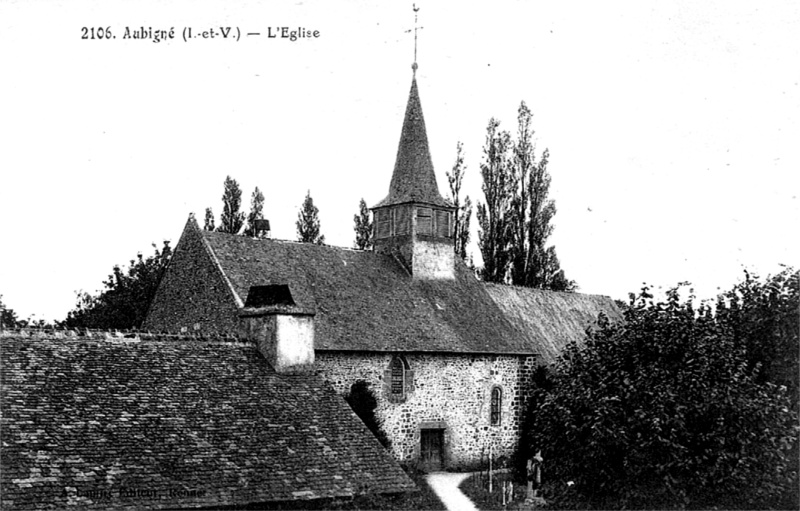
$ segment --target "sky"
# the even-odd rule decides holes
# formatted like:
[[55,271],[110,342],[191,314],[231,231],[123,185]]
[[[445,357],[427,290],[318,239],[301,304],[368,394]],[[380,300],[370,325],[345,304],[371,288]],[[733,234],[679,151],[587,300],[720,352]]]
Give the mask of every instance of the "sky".
[[[201,220],[207,206],[220,215],[224,178],[229,175],[241,184],[245,204],[256,185],[263,191],[274,238],[294,239],[297,214],[307,190],[319,208],[322,231],[330,245],[353,246],[353,218],[361,198],[373,206],[387,194],[412,76],[414,15],[411,2],[347,1],[0,1],[0,296],[22,318],[61,320],[74,305],[76,291],[96,292],[113,268],[169,239],[174,247],[191,212]],[[468,2],[418,0],[418,83],[437,180],[444,196],[458,141],[463,141],[467,166],[464,190],[475,202],[482,200],[480,166],[487,123],[492,116],[513,133],[521,100],[532,110],[537,152],[550,149],[551,196],[557,207],[552,238],[565,273],[585,292],[623,299],[646,283],[663,289],[688,280],[700,298],[710,298],[741,280],[745,268],[762,275],[778,272],[782,264],[798,266],[800,210],[800,3],[792,1]],[[123,38],[143,29],[175,31],[174,40]],[[282,27],[320,34],[296,40],[268,36]],[[113,39],[81,39],[93,27],[110,28]],[[182,39],[188,26],[196,36],[214,28],[217,37]],[[238,37],[222,38],[220,27],[229,27]]]

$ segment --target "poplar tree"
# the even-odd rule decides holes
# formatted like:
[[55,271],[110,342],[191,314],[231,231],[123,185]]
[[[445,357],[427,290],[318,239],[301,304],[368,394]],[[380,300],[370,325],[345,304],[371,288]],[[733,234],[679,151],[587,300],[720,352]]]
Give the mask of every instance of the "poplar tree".
[[481,171],[486,204],[478,204],[479,244],[484,261],[483,280],[537,288],[573,292],[577,287],[575,282],[566,278],[553,246],[546,246],[553,229],[551,222],[556,212],[555,202],[548,197],[551,178],[547,169],[550,153],[546,148],[537,161],[533,139],[532,113],[522,101],[518,110],[518,124],[516,140],[512,140],[508,132],[499,130],[499,122],[492,118],[488,126]]
[[508,267],[513,237],[509,220],[511,200],[513,196],[513,181],[508,160],[508,155],[511,144],[510,133],[499,129],[500,122],[494,118],[489,120],[483,153],[483,160],[480,165],[482,181],[482,188],[486,202],[477,205],[478,232],[478,243],[484,263],[481,275],[484,281],[502,283],[507,281]]
[[204,230],[209,231],[215,231],[215,221],[213,213],[211,208],[209,207],[205,209]]
[[373,226],[370,217],[370,213],[367,207],[365,200],[362,198],[359,203],[359,213],[353,216],[354,221],[355,241],[354,245],[356,249],[365,250],[372,248],[372,234]]
[[245,218],[245,214],[240,211],[242,193],[237,181],[227,176],[224,183],[224,192],[222,197],[223,205],[223,209],[220,220],[220,224],[216,231],[233,234],[238,234],[244,224]]
[[314,204],[309,190],[305,198],[298,216],[296,224],[298,241],[306,243],[324,244],[324,236],[320,234],[320,222],[318,216],[318,209]]
[[467,260],[467,248],[470,237],[470,224],[472,213],[472,206],[470,197],[466,196],[462,203],[461,198],[462,183],[466,167],[464,161],[463,148],[463,144],[458,141],[456,159],[451,172],[447,172],[447,176],[452,200],[456,209],[454,217],[454,247],[455,251],[463,260]]
[[250,211],[247,217],[247,226],[244,232],[245,236],[255,237],[256,233],[255,222],[258,220],[263,219],[263,214],[264,198],[263,193],[256,186],[251,197],[251,202]]
[[517,138],[513,147],[513,171],[516,189],[516,195],[513,203],[513,230],[514,234],[511,278],[512,284],[530,287],[563,291],[573,291],[577,287],[574,281],[566,279],[553,246],[547,246],[547,242],[553,231],[552,220],[556,212],[555,202],[548,197],[551,180],[547,167],[549,160],[549,150],[545,149],[538,161],[535,155],[535,145],[533,141],[532,113],[523,100],[519,106]]

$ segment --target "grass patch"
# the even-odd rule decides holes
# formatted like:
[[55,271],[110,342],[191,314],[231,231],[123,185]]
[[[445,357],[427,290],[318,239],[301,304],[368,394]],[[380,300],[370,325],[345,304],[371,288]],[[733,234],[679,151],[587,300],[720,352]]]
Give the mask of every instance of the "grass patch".
[[[496,473],[492,479],[492,493],[489,492],[489,485],[488,478],[485,473],[473,475],[464,480],[459,486],[462,492],[469,497],[478,508],[483,511],[503,510],[514,509],[525,500],[526,493],[526,487],[515,482],[512,473]],[[504,482],[510,482],[514,485],[513,490],[513,499],[511,503],[506,503],[505,507],[503,506],[502,487]]]

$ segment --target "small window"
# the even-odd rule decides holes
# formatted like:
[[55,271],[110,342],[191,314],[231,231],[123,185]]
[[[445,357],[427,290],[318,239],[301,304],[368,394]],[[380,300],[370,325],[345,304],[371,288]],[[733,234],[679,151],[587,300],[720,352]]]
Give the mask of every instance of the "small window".
[[391,237],[391,227],[390,223],[391,219],[390,211],[386,210],[379,210],[375,212],[375,236],[377,239]]
[[406,235],[410,234],[410,208],[405,206],[400,206],[395,209],[395,235]]
[[437,210],[435,211],[436,223],[436,236],[448,238],[451,237],[451,227],[450,223],[451,213],[447,211]]
[[433,235],[432,216],[432,212],[430,208],[417,208],[417,233],[425,235]]
[[499,425],[501,421],[502,397],[502,391],[500,387],[493,387],[491,395],[491,404],[490,421],[491,425]]
[[404,391],[404,365],[402,361],[399,357],[395,357],[392,362],[391,369],[391,393],[394,395],[403,395]]

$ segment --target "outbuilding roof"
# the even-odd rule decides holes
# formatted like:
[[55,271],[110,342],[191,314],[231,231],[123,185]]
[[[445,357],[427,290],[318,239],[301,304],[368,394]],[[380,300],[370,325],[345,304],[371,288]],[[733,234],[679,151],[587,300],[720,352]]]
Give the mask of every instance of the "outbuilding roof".
[[203,339],[195,337],[86,335],[0,331],[2,426],[0,477],[3,509],[67,508],[72,507],[135,509],[216,506],[413,490],[414,484],[337,394],[315,375],[280,375],[274,372],[252,343],[230,339]]

